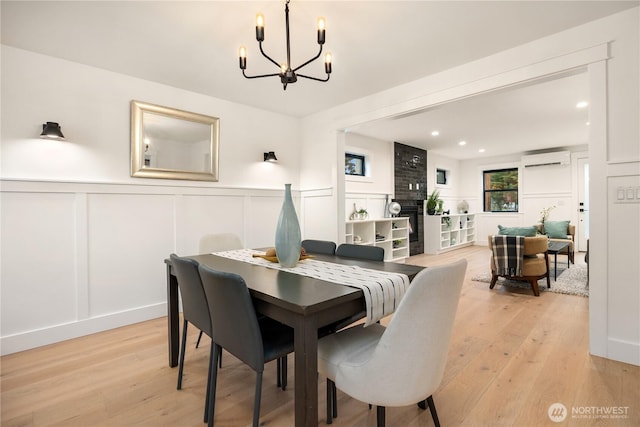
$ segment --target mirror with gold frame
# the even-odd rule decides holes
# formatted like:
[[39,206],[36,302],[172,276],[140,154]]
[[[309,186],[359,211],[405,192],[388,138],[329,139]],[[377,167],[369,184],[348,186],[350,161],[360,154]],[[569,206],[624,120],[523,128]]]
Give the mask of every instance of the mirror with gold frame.
[[133,100],[131,104],[131,177],[213,181],[218,181],[219,118]]

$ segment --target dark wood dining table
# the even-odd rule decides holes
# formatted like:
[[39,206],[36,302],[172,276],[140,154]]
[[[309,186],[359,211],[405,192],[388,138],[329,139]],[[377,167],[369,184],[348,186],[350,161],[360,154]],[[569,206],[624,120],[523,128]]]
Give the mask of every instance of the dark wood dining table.
[[[317,425],[318,417],[317,344],[319,328],[360,313],[364,316],[365,302],[362,290],[356,288],[312,278],[281,270],[266,267],[210,254],[189,256],[200,263],[217,270],[236,273],[243,277],[250,291],[256,311],[294,328],[295,425],[299,427]],[[176,278],[172,271],[170,260],[166,258],[169,362],[171,367],[177,366],[179,353],[179,318],[178,285]],[[318,254],[314,254],[315,259],[328,262],[360,266],[364,268],[406,274],[411,280],[423,267],[398,263],[389,263]]]

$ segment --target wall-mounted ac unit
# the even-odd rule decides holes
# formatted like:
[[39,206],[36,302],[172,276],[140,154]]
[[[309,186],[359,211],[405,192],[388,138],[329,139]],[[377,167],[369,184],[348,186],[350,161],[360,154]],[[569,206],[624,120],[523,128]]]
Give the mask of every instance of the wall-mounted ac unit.
[[522,163],[524,167],[533,167],[553,165],[570,165],[570,151],[560,151],[558,152],[554,152],[522,156]]

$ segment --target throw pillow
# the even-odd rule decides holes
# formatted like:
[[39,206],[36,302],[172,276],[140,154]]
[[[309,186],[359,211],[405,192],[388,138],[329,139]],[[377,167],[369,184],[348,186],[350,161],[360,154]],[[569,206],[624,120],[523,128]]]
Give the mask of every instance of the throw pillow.
[[544,232],[551,238],[559,238],[566,239],[568,234],[568,226],[571,221],[545,221],[544,226]]
[[498,224],[499,235],[522,236],[527,237],[535,237],[537,232],[536,226],[524,227],[504,227]]

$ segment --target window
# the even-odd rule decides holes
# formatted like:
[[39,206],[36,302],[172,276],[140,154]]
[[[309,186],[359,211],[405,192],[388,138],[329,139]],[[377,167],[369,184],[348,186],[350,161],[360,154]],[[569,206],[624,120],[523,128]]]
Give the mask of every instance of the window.
[[518,212],[518,168],[511,169],[491,170],[483,172],[484,212]]
[[361,176],[365,177],[365,156],[363,155],[349,153],[345,153],[345,174],[348,175]]
[[436,171],[436,184],[442,185],[446,185],[448,180],[448,171],[444,169],[437,168]]

